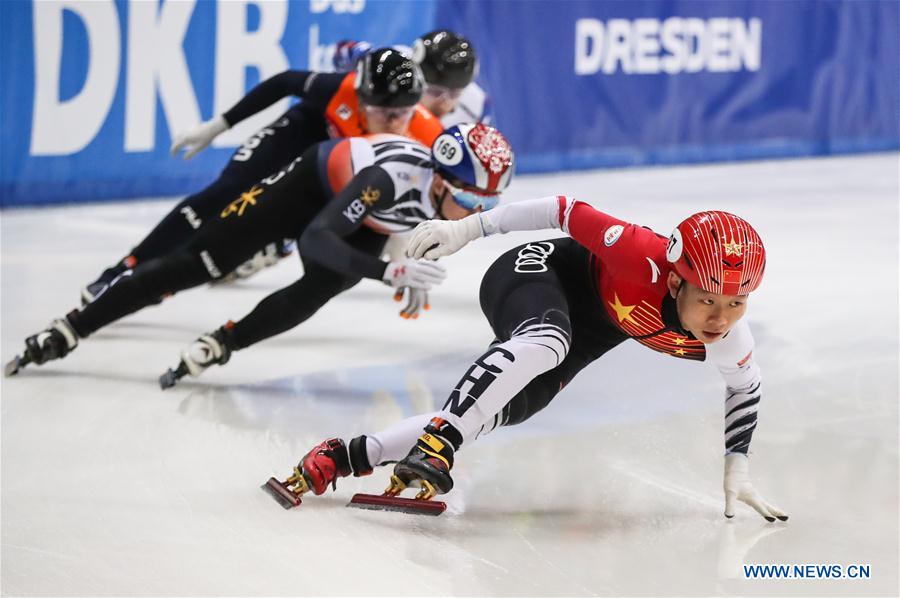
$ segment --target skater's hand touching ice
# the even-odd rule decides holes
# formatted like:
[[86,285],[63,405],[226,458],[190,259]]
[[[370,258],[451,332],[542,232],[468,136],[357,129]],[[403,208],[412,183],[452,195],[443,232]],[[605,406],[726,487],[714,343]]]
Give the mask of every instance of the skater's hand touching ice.
[[783,521],[787,521],[788,517],[784,512],[764,500],[755,489],[749,479],[749,460],[746,455],[738,453],[730,453],[725,456],[724,487],[726,504],[724,513],[727,518],[733,518],[736,501],[741,501],[753,508],[769,522],[773,522],[777,519]]
[[220,116],[205,122],[186,132],[183,132],[176,136],[169,152],[174,156],[181,150],[186,150],[183,157],[186,161],[191,158],[204,149],[220,134],[229,128],[228,124],[222,116]]
[[473,214],[462,219],[453,221],[435,220],[426,221],[418,225],[413,232],[412,237],[407,248],[407,256],[414,258],[437,259],[454,253],[471,241],[484,236],[484,234],[478,214]]

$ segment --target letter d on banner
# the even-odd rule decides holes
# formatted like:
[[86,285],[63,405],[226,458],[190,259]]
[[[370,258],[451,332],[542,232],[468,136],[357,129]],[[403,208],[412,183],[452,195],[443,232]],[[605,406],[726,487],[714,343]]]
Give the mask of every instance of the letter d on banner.
[[[77,0],[44,0],[32,3],[35,52],[35,94],[30,152],[34,155],[65,155],[78,152],[93,140],[106,118],[116,91],[120,61],[120,38],[118,14],[112,0],[85,2]],[[77,95],[66,101],[60,101],[60,76],[63,40],[63,10],[71,11],[81,20],[87,30],[88,44],[88,69],[85,83]]]
[[575,74],[580,75],[590,75],[598,72],[602,63],[603,55],[602,49],[604,33],[603,23],[596,19],[585,18],[576,20],[575,65]]

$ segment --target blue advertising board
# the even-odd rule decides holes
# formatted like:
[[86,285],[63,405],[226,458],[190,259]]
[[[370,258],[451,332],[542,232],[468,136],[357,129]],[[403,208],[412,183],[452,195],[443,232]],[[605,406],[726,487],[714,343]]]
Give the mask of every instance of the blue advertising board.
[[288,107],[288,99],[221,135],[211,147],[188,162],[168,156],[173,135],[225,111],[255,84],[286,69],[331,70],[335,43],[343,39],[371,39],[386,44],[410,43],[435,20],[433,1],[384,2],[357,0],[264,1],[260,0],[183,0],[158,2],[154,0],[5,0],[0,3],[0,153],[0,194],[3,206],[178,194],[197,190],[217,175],[237,145]]
[[447,0],[438,4],[437,19],[442,25],[465,32],[479,50],[496,109],[496,121],[516,148],[520,170],[528,172],[653,163],[689,162],[884,150],[900,148],[900,2],[768,1],[670,1],[600,2],[587,0],[559,2]]
[[236,146],[288,107],[287,99],[228,131],[190,162],[168,156],[172,136],[226,110],[256,83],[288,68],[330,70],[334,44],[341,39],[368,39],[377,45],[408,44],[423,31],[442,26],[458,31],[473,40],[481,61],[480,81],[492,96],[496,123],[513,142],[522,172],[900,149],[900,3],[891,1],[707,1],[647,0],[628,2],[513,0],[494,1],[260,0],[5,0],[0,7],[0,206],[183,194],[198,190],[217,175]]

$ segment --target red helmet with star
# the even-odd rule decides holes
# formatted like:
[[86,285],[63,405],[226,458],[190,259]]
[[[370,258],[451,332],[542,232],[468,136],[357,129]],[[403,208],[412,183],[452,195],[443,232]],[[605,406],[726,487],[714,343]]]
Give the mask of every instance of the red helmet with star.
[[674,266],[675,271],[684,279],[708,292],[724,295],[745,295],[755,290],[761,282],[765,267],[766,255],[764,246],[758,233],[747,221],[735,215],[720,211],[707,211],[692,215],[679,224],[670,236],[667,248],[667,258]]

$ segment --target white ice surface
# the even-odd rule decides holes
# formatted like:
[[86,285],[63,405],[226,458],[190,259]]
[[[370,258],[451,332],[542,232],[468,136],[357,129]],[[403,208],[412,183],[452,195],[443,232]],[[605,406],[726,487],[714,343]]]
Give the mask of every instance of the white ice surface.
[[[712,595],[897,595],[898,580],[898,155],[854,157],[519,177],[508,195],[512,200],[564,192],[665,234],[684,216],[704,208],[740,213],[759,229],[768,247],[768,271],[748,310],[765,381],[750,470],[760,493],[792,515],[788,524],[767,524],[746,506],[726,524],[721,490],[723,392],[716,373],[707,365],[668,358],[629,341],[584,371],[547,409],[520,426],[500,430],[459,453],[448,512],[437,519],[345,509],[354,491],[378,492],[387,484],[387,469],[361,480],[341,480],[336,493],[307,499],[300,509],[285,512],[258,488],[269,475],[284,476],[305,451],[324,438],[359,434],[440,405],[456,379],[492,338],[476,301],[481,274],[503,249],[549,234],[520,234],[480,241],[446,261],[451,276],[432,298],[432,310],[417,321],[403,321],[385,286],[368,281],[335,300],[303,326],[235,355],[227,366],[161,393],[155,380],[197,334],[244,315],[265,294],[297,278],[297,257],[234,287],[193,289],[98,332],[67,358],[2,381],[2,595]],[[2,212],[2,358],[21,351],[22,339],[76,306],[79,288],[129,249],[173,203],[172,200]],[[740,579],[740,563],[871,563],[871,580],[757,581]]]

